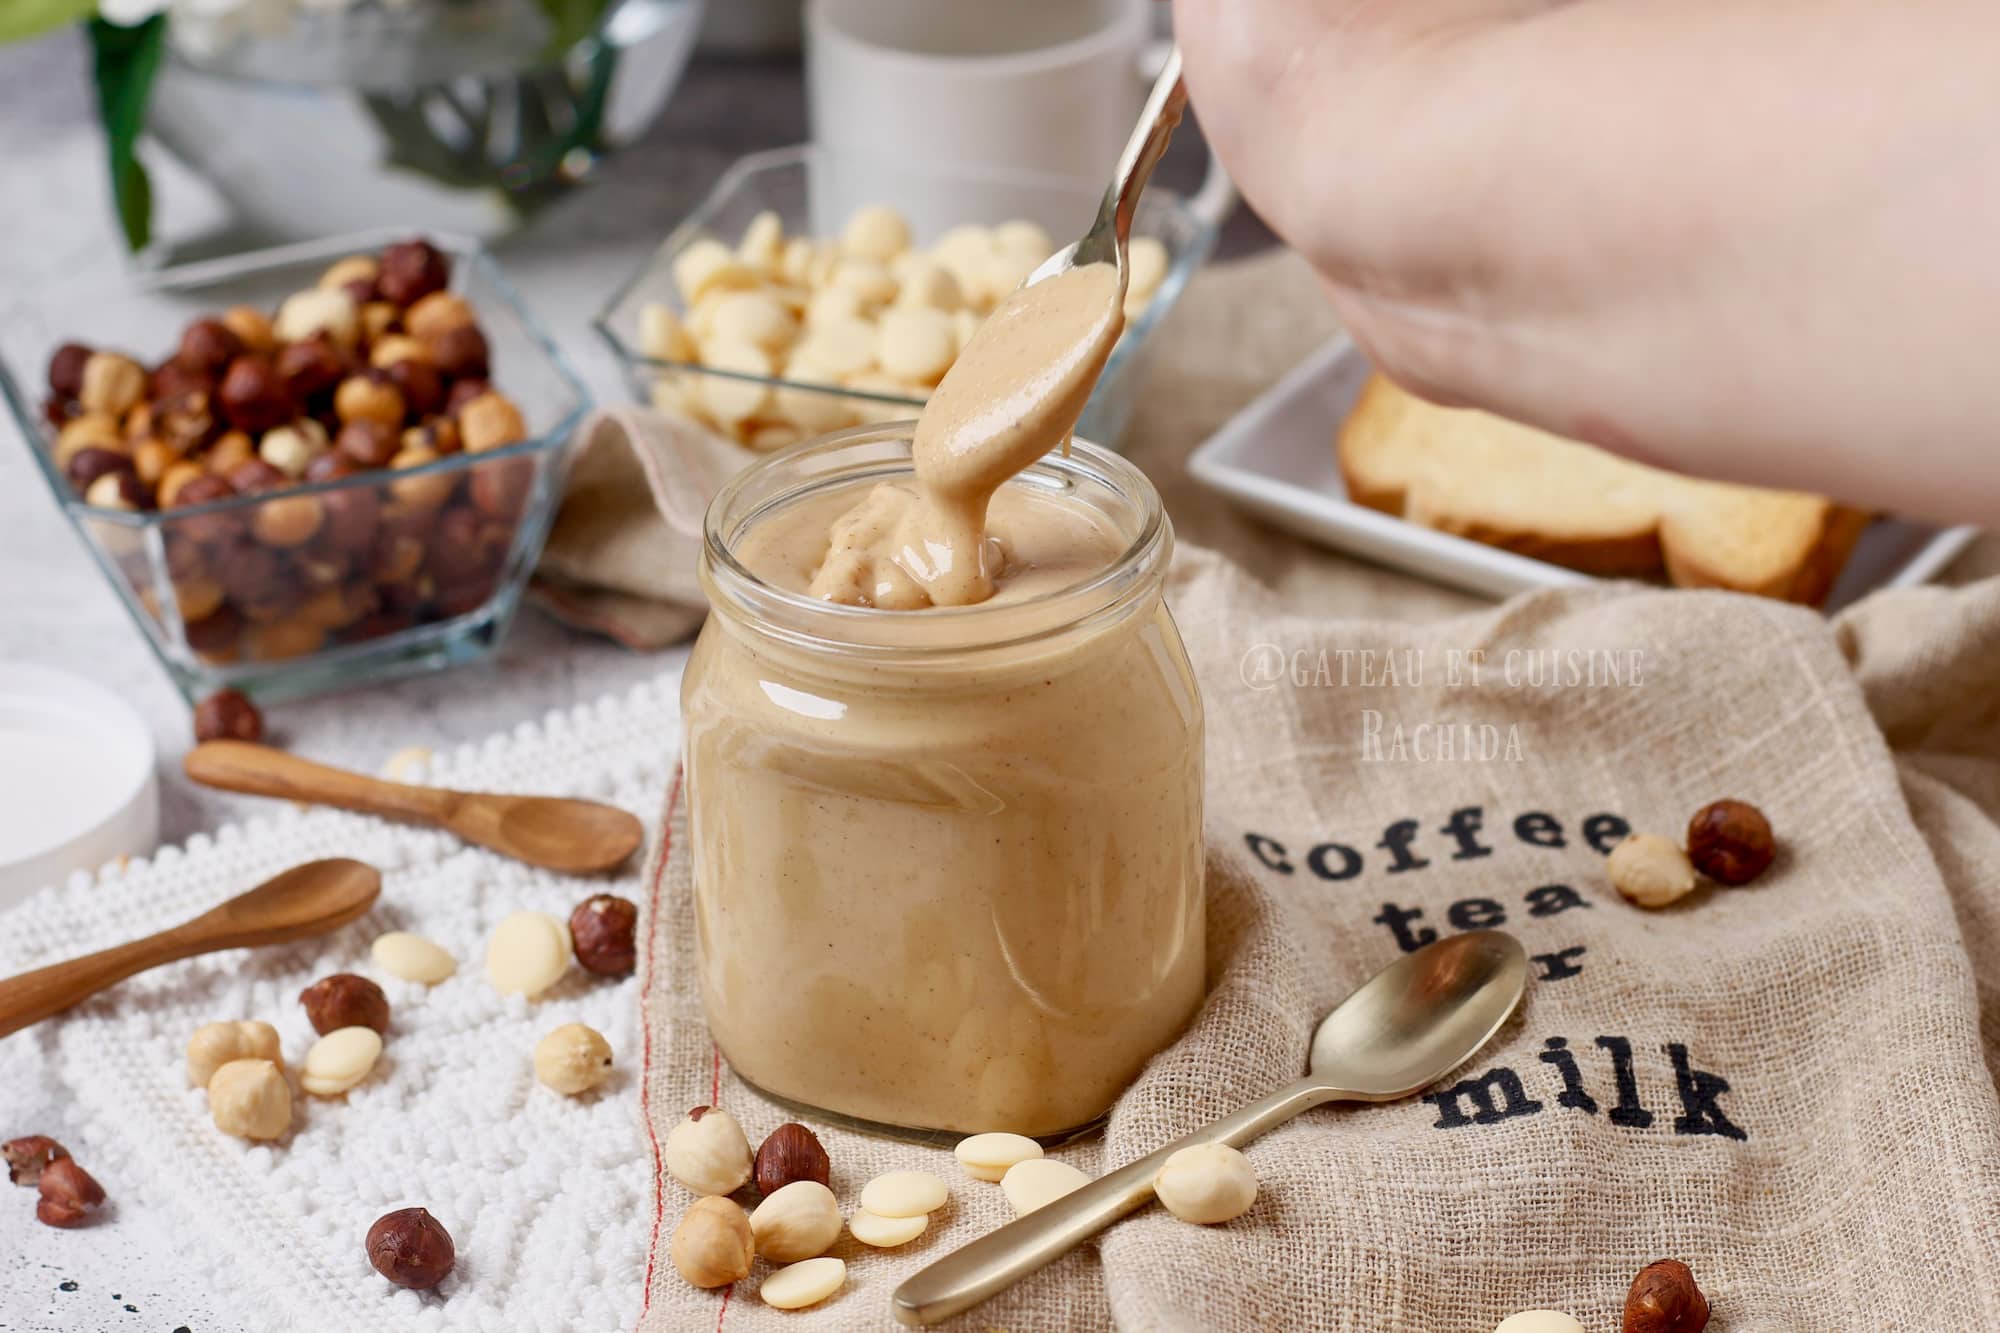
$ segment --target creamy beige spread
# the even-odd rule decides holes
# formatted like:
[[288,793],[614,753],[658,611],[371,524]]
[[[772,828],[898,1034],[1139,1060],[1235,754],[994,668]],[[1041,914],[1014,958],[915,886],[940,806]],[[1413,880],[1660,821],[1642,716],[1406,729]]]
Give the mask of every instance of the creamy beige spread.
[[[1019,290],[970,341],[916,425],[914,478],[817,489],[756,519],[730,549],[762,582],[843,603],[902,611],[990,602],[990,645],[949,664],[803,647],[712,615],[689,665],[684,697],[702,983],[711,1031],[739,1074],[768,1091],[823,1109],[903,1127],[1053,1134],[1094,1120],[1195,1011],[1203,984],[1200,700],[1179,638],[1157,590],[1115,615],[1044,631],[1026,600],[1072,588],[1116,564],[1136,534],[1074,493],[1008,479],[1065,440],[1122,324],[1115,271],[1097,264]],[[872,628],[878,640],[929,622],[920,614],[884,618]]]

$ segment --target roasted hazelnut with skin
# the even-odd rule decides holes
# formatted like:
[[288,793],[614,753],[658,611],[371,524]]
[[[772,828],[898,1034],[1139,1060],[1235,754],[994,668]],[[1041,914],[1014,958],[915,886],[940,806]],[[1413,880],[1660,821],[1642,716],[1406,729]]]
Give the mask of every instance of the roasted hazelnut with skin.
[[247,305],[239,305],[226,310],[220,317],[220,322],[251,352],[268,352],[276,345],[276,338],[270,320],[262,311]]
[[324,537],[335,549],[351,558],[358,557],[372,549],[379,526],[381,501],[373,486],[352,486],[320,496],[325,513]]
[[94,482],[110,473],[135,470],[135,460],[122,453],[97,446],[79,448],[65,463],[65,472],[73,487],[81,491],[87,490]]
[[235,358],[246,350],[243,340],[220,319],[206,318],[191,323],[183,333],[176,359],[182,364],[211,376],[221,374]]
[[498,460],[474,468],[468,486],[468,493],[475,506],[488,517],[506,523],[512,523],[522,511],[535,475],[532,460],[522,458]]
[[[194,463],[182,462],[170,466],[159,484],[158,497],[163,508],[180,508],[210,503],[233,496],[234,489],[225,478],[205,473]],[[197,534],[188,533],[200,540],[204,539]]]
[[[391,482],[391,491],[398,503],[412,510],[425,511],[441,508],[449,499],[458,479],[452,472],[441,472]],[[421,467],[437,461],[438,456],[432,451],[420,449],[404,449],[392,458],[390,468],[396,471],[405,471]]]
[[1623,1310],[1622,1333],[1700,1333],[1709,1322],[1710,1310],[1687,1265],[1676,1260],[1666,1259],[1647,1265],[1636,1277],[1628,1293]]
[[91,483],[84,495],[85,503],[93,508],[131,512],[150,507],[152,497],[127,464],[127,469],[107,472]]
[[254,494],[283,489],[292,484],[292,478],[259,457],[252,457],[244,461],[228,473],[226,478],[238,494]]
[[382,252],[377,287],[384,299],[407,306],[447,287],[450,277],[450,261],[444,254],[421,238],[390,245]]
[[574,954],[580,966],[597,975],[622,977],[634,970],[636,955],[635,940],[637,913],[635,904],[625,898],[608,894],[598,894],[585,899],[572,911],[568,923]]
[[400,394],[408,416],[418,418],[427,417],[441,410],[445,400],[445,386],[440,372],[427,360],[405,359],[394,363],[381,372]]
[[194,717],[194,731],[198,741],[225,739],[259,742],[264,734],[261,713],[247,696],[234,689],[223,689],[209,695],[198,704]]
[[340,973],[323,978],[301,992],[300,1000],[315,1031],[321,1035],[346,1027],[367,1027],[379,1033],[387,1032],[390,1015],[389,1003],[381,987],[371,980],[354,974]]
[[404,317],[404,326],[410,335],[425,343],[453,329],[476,326],[476,315],[469,303],[455,294],[441,291],[427,296],[409,306]]
[[455,1261],[455,1247],[449,1232],[421,1206],[393,1211],[376,1220],[367,1231],[365,1246],[370,1264],[385,1278],[398,1286],[419,1290],[433,1289],[450,1273]]
[[398,433],[392,428],[374,420],[357,420],[344,424],[334,441],[334,448],[361,469],[385,468],[400,450]]
[[491,386],[482,375],[477,378],[459,378],[454,380],[446,402],[446,412],[454,417],[468,403],[491,391]]
[[1735,886],[1748,885],[1766,870],[1775,856],[1775,839],[1767,818],[1754,806],[1740,800],[1722,799],[1703,807],[1691,820],[1687,836],[1687,852],[1696,869],[1721,884]]
[[462,325],[448,328],[425,342],[438,369],[447,377],[454,380],[473,379],[484,380],[490,372],[490,349],[486,338],[476,326]]
[[386,600],[394,588],[413,578],[422,566],[425,550],[424,542],[415,536],[399,533],[377,533],[371,563],[371,576],[382,586]]
[[491,571],[497,564],[501,553],[488,538],[478,513],[468,507],[453,507],[442,514],[428,537],[426,570],[442,584],[462,582]]
[[302,546],[318,534],[324,522],[324,509],[318,497],[307,495],[273,497],[256,508],[251,521],[252,532],[258,540],[269,546],[286,549]]
[[759,1191],[768,1197],[787,1185],[801,1181],[812,1181],[824,1186],[830,1180],[830,1160],[821,1142],[809,1127],[794,1122],[781,1125],[765,1139],[755,1155],[754,1172]]
[[56,349],[51,357],[48,369],[47,382],[52,393],[61,400],[74,401],[80,397],[83,384],[84,368],[93,353],[89,347],[76,343],[66,343]]
[[133,359],[115,353],[95,352],[84,363],[81,387],[76,397],[85,411],[103,413],[113,417],[121,417],[143,399],[146,393],[148,378],[144,369]]
[[462,441],[455,420],[448,416],[432,416],[418,425],[407,428],[401,435],[402,448],[422,448],[431,450],[441,455],[455,454],[462,451]]
[[39,1195],[36,1212],[37,1219],[51,1227],[72,1228],[84,1225],[105,1202],[106,1196],[101,1186],[70,1157],[64,1156],[50,1162],[40,1175],[37,1184]]
[[210,614],[197,620],[184,621],[184,636],[189,647],[206,663],[224,663],[235,660],[238,639],[244,623],[234,610],[222,604]]
[[52,1162],[69,1156],[67,1150],[52,1138],[42,1135],[31,1135],[17,1138],[0,1145],[0,1160],[4,1160],[13,1184],[31,1188],[36,1186],[42,1173]]
[[527,434],[525,423],[517,407],[502,394],[489,392],[465,404],[458,412],[459,428],[465,451],[472,453],[484,452],[524,440]]
[[220,436],[201,457],[201,462],[210,473],[226,478],[235,467],[255,456],[256,451],[255,442],[248,434],[238,430],[230,430]]
[[58,433],[54,449],[54,459],[58,466],[66,470],[71,459],[84,450],[95,448],[122,455],[130,452],[130,447],[113,418],[100,414],[85,413],[70,420]]
[[199,369],[184,362],[177,356],[156,367],[151,374],[148,391],[153,400],[163,399],[194,392],[213,395],[218,386],[218,379],[226,371],[226,365],[211,371]]
[[296,413],[295,402],[271,364],[258,356],[246,354],[231,362],[217,391],[216,402],[228,424],[253,436],[259,436],[291,419]]
[[393,429],[400,429],[407,412],[402,393],[388,378],[388,372],[371,371],[365,374],[350,376],[341,382],[334,395],[334,410],[343,423],[358,421],[374,421]]
[[289,617],[251,625],[244,633],[241,640],[241,648],[252,660],[267,661],[287,660],[312,654],[324,646],[326,634],[324,627],[299,617]]
[[176,606],[188,630],[188,636],[192,645],[194,638],[194,625],[209,620],[223,608],[225,594],[221,584],[216,580],[202,575],[174,580],[173,584]]
[[305,403],[334,391],[348,371],[348,362],[329,336],[323,334],[299,342],[288,344],[279,351],[274,364],[277,375],[295,403]]
[[217,423],[212,407],[210,393],[201,389],[186,389],[158,399],[150,405],[151,422],[146,434],[157,437],[183,454],[196,450],[215,435]]

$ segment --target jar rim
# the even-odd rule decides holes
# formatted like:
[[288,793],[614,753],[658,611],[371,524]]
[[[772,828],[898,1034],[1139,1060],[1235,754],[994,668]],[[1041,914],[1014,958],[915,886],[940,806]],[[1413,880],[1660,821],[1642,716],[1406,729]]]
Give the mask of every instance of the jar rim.
[[[860,653],[881,652],[899,657],[1005,648],[1080,629],[1119,612],[1163,581],[1172,546],[1172,529],[1156,489],[1142,471],[1115,451],[1075,438],[1066,452],[1050,451],[1006,484],[1039,484],[1052,490],[1091,483],[1130,503],[1137,520],[1127,546],[1103,567],[1073,584],[1023,598],[909,612],[831,602],[777,586],[760,578],[738,560],[730,544],[762,514],[820,490],[909,473],[913,420],[851,428],[822,435],[759,459],[737,473],[716,494],[705,513],[700,574],[712,604],[752,615],[760,632],[799,646]],[[831,455],[882,445],[901,445],[900,462],[890,457],[867,469],[821,476],[804,475],[739,513],[749,493],[778,474]],[[870,631],[895,625],[894,638],[880,638]],[[1005,624],[1020,631],[996,635],[995,627]]]

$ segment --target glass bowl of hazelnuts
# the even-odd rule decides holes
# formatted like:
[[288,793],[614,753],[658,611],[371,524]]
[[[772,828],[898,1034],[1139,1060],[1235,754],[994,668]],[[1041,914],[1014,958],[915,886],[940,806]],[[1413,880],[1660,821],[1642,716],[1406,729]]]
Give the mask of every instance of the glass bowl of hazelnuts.
[[293,246],[163,271],[116,297],[64,309],[62,330],[8,329],[0,386],[48,483],[169,674],[190,700],[227,686],[273,699],[475,661],[491,651],[511,616],[560,498],[565,444],[588,402],[581,382],[476,243],[450,238],[371,234]]

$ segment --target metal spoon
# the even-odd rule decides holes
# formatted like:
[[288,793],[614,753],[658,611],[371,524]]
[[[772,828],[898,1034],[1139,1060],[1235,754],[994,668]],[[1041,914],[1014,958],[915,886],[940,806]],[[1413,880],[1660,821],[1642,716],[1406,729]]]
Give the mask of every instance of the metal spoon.
[[1523,994],[1528,973],[1525,950],[1511,935],[1481,930],[1440,940],[1389,965],[1324,1017],[1313,1037],[1308,1075],[1289,1087],[1127,1165],[963,1247],[904,1282],[893,1294],[893,1314],[906,1325],[929,1325],[960,1313],[1036,1271],[1151,1199],[1153,1179],[1169,1155],[1191,1145],[1216,1142],[1239,1146],[1308,1109],[1332,1101],[1384,1102],[1408,1097],[1433,1083],[1474,1055],[1512,1014]]
[[1022,285],[1031,285],[1058,273],[1093,263],[1110,263],[1116,267],[1121,298],[1128,284],[1128,238],[1138,198],[1182,117],[1187,102],[1180,49],[1174,45],[1147,98],[1132,135],[1124,147],[1093,224],[1082,238],[1054,254],[1031,273]]

